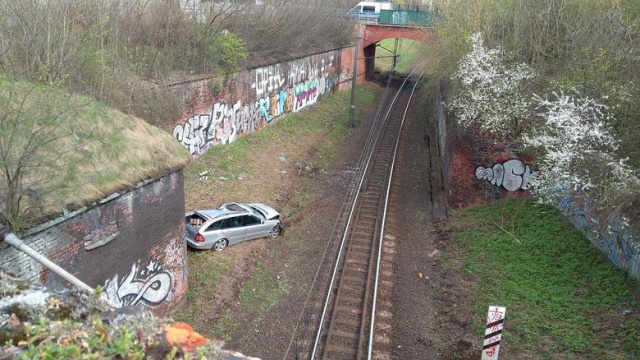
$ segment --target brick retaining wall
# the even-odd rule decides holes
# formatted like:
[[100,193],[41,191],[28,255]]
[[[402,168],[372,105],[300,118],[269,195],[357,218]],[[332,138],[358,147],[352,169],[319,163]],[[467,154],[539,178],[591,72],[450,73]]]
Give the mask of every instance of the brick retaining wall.
[[[113,196],[101,203],[40,226],[22,239],[29,246],[91,287],[102,286],[109,299],[119,306],[140,305],[157,314],[164,314],[184,298],[187,290],[187,270],[186,245],[182,237],[184,222],[184,183],[182,171],[178,171],[151,182],[141,185],[130,191]],[[70,286],[66,281],[18,250],[10,247],[0,251],[0,267],[25,279],[40,283],[50,288]]]

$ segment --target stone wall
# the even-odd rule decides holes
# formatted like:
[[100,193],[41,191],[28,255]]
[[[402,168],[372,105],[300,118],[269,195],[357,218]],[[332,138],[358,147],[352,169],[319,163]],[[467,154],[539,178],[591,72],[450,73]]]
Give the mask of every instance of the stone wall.
[[[151,182],[141,184],[131,191],[116,194],[91,207],[85,208],[35,228],[22,239],[26,244],[91,287],[102,286],[107,297],[117,306],[139,305],[161,316],[185,298],[187,290],[187,272],[186,245],[182,235],[184,224],[184,183],[182,171],[178,171]],[[0,267],[23,278],[45,285],[49,288],[71,287],[66,281],[12,246],[0,251]]]

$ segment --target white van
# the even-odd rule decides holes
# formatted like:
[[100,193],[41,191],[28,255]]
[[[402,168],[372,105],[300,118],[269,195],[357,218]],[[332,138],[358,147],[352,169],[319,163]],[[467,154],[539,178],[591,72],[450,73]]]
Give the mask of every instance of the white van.
[[390,1],[381,2],[371,1],[361,1],[354,7],[348,12],[348,16],[353,19],[362,22],[375,22],[379,19],[381,10],[392,10],[393,7]]

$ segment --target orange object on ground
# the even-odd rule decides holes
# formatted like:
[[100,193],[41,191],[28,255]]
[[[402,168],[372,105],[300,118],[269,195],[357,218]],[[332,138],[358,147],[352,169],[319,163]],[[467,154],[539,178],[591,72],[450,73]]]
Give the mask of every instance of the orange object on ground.
[[188,350],[192,350],[206,343],[207,339],[200,334],[194,331],[192,327],[189,324],[181,322],[176,322],[178,323],[169,324],[164,327],[166,339],[169,344],[177,344],[181,348]]

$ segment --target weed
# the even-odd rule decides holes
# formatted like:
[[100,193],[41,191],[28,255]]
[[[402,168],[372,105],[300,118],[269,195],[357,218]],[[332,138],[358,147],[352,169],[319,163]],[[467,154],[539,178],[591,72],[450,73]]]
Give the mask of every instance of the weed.
[[429,218],[428,212],[425,210],[421,210],[419,211],[418,211],[417,215],[420,222],[424,222],[428,220]]

